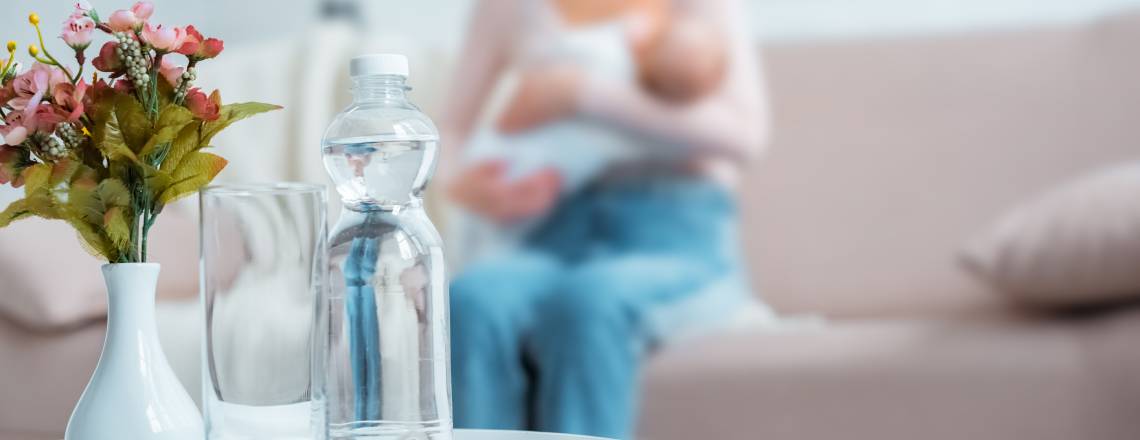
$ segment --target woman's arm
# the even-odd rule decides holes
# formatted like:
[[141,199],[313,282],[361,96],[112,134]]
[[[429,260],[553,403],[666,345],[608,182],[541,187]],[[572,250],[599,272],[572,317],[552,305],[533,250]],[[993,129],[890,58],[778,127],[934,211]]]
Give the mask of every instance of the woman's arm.
[[481,0],[475,4],[458,61],[455,66],[444,114],[440,122],[445,140],[443,144],[443,162],[441,166],[448,167],[454,158],[458,158],[458,150],[465,143],[478,119],[488,97],[509,60],[511,31],[517,27],[517,17],[520,7],[515,1],[495,0]]
[[769,114],[763,76],[755,46],[743,20],[745,9],[738,0],[689,0],[680,5],[679,13],[695,14],[725,30],[729,47],[727,55],[728,69],[722,84],[717,91],[695,103],[684,105],[671,104],[651,96],[638,85],[598,78],[587,78],[581,86],[577,98],[577,108],[584,114],[684,148],[688,154],[709,153],[743,159],[757,155],[767,140],[769,133]]
[[481,0],[475,5],[460,57],[454,71],[451,89],[441,127],[443,132],[442,155],[439,167],[439,174],[449,195],[460,204],[473,211],[500,222],[509,222],[531,217],[549,209],[559,195],[560,177],[551,170],[545,170],[512,182],[505,181],[503,164],[492,162],[477,164],[461,169],[460,150],[469,137],[492,90],[509,61],[512,39],[520,37],[518,31],[524,17],[520,15],[527,2],[536,0]]

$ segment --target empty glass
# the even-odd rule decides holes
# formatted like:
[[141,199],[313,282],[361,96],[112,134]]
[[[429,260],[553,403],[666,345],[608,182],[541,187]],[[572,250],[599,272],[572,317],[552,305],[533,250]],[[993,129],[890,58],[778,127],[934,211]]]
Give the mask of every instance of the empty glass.
[[326,244],[325,187],[317,185],[289,184],[211,186],[200,193],[201,227],[201,294],[206,326],[203,347],[203,406],[208,439],[312,439],[310,424],[310,352],[315,300],[324,283]]

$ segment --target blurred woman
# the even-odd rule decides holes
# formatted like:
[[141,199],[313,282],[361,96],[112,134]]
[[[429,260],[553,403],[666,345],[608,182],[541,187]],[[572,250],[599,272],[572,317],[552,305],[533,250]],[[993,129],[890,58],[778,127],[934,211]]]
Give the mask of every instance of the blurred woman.
[[[452,142],[468,140],[493,88],[508,71],[519,75],[513,97],[497,118],[497,129],[506,133],[534,133],[572,119],[623,133],[636,141],[638,154],[609,163],[583,187],[564,192],[564,169],[556,162],[512,177],[504,160],[484,160],[443,175],[453,198],[470,211],[505,224],[541,218],[516,249],[471,264],[451,285],[453,376],[456,426],[466,428],[530,429],[623,438],[632,436],[639,366],[648,351],[681,333],[704,328],[749,298],[737,248],[735,194],[741,165],[757,154],[767,136],[767,112],[760,70],[738,0],[515,0],[478,3],[458,68],[444,129]],[[565,148],[595,140],[567,129],[547,144]],[[637,66],[637,82],[613,74],[615,62]],[[625,60],[613,55],[612,47],[628,48]],[[454,150],[445,166],[456,167]]]

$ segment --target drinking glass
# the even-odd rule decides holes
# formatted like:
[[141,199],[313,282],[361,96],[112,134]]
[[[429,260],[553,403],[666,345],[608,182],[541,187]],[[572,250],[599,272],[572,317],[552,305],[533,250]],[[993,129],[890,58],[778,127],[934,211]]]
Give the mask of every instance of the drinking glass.
[[311,335],[316,297],[324,285],[326,266],[326,192],[324,186],[301,184],[211,186],[200,192],[201,230],[200,288],[205,321],[203,352],[203,402],[207,439],[311,439],[310,414],[311,387],[310,372]]

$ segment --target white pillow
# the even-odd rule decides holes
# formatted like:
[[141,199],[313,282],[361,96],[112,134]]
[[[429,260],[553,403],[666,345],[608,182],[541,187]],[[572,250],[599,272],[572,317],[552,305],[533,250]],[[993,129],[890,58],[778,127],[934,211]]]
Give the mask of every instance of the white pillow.
[[1020,302],[1047,307],[1096,305],[1140,298],[1140,162],[1102,170],[1061,186],[1013,208],[987,231],[970,241],[960,254],[963,265],[971,272]]

